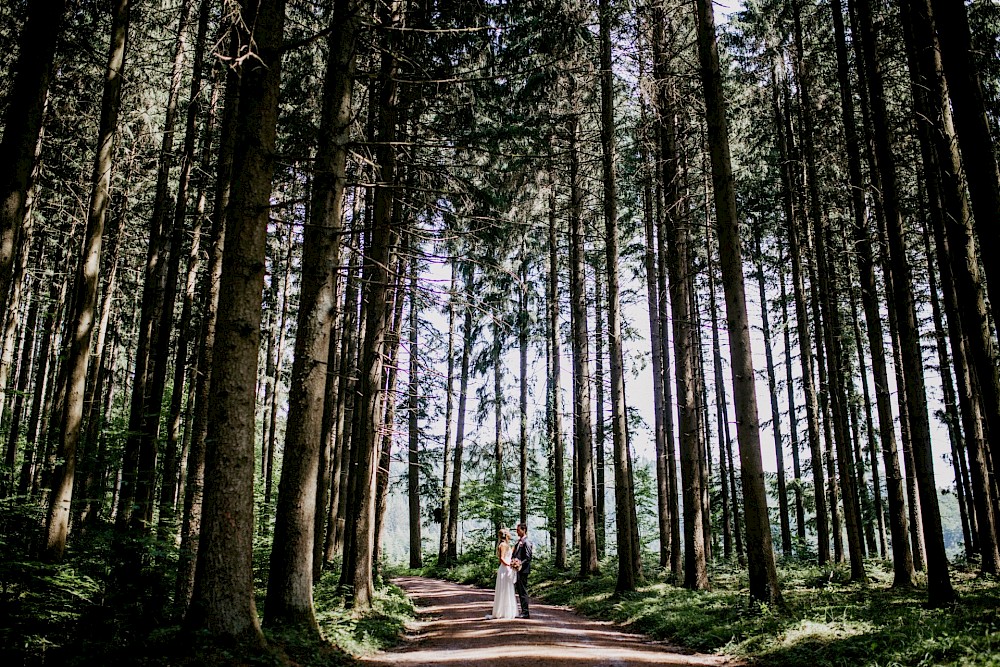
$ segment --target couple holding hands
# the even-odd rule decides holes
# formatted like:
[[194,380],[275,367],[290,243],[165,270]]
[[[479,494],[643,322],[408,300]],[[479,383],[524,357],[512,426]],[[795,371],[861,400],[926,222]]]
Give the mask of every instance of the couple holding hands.
[[[497,572],[493,613],[486,618],[503,619],[521,618],[530,619],[528,603],[527,583],[531,563],[533,546],[527,535],[527,524],[522,522],[516,528],[518,539],[512,546],[509,528],[502,528],[499,533],[499,539],[496,552],[500,562]],[[520,613],[518,613],[517,597],[520,599]]]

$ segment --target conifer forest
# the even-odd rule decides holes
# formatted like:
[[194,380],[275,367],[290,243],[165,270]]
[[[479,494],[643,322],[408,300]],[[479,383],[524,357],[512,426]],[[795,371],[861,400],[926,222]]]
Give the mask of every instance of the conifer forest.
[[0,8],[0,293],[0,662],[6,665],[342,665],[391,648],[417,613],[397,584],[402,575],[494,585],[497,530],[527,522],[535,549],[531,594],[693,649],[763,665],[996,665],[1000,656],[1000,350],[993,303],[1000,295],[1000,195],[1000,5],[994,0],[305,0],[6,0]]

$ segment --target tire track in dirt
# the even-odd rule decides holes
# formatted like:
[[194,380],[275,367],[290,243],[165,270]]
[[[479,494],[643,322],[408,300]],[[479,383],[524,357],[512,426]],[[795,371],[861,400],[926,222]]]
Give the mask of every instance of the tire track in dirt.
[[635,667],[651,665],[691,666],[700,665],[735,667],[743,663],[728,657],[695,653],[627,631],[613,623],[588,619],[566,608],[531,601],[531,619],[499,620],[485,619],[492,609],[493,591],[439,580],[417,577],[403,577],[393,580],[416,602],[418,617],[400,646],[361,660],[365,666],[392,665],[399,667],[463,666],[476,667],[544,666],[549,667]]

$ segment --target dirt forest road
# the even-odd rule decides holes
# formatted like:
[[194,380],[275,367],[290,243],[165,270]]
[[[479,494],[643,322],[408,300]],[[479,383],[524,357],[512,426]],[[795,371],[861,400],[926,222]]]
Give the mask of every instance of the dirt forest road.
[[492,610],[493,591],[438,580],[416,577],[401,577],[394,582],[405,590],[416,604],[419,618],[401,644],[390,651],[380,653],[361,661],[366,666],[393,665],[398,667],[463,666],[478,667],[592,667],[601,666],[626,667],[656,665],[707,665],[732,667],[742,663],[725,657],[701,654],[691,654],[676,647],[625,631],[615,624],[588,619],[568,609],[531,601],[531,619],[520,620],[489,620],[484,617]]

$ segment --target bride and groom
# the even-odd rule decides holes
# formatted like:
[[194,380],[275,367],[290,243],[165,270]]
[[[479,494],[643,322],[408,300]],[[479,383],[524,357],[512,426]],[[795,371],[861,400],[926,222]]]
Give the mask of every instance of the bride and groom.
[[[527,535],[527,524],[522,522],[516,528],[518,539],[512,546],[509,528],[501,528],[496,552],[500,562],[497,573],[493,611],[489,618],[499,619],[530,618],[528,603],[527,583],[532,557],[533,546]],[[520,614],[518,610],[518,597],[520,601]]]

